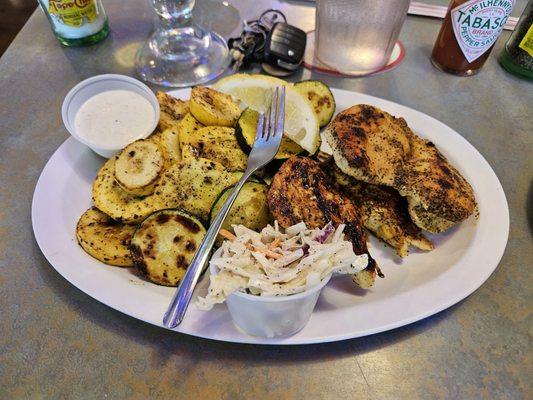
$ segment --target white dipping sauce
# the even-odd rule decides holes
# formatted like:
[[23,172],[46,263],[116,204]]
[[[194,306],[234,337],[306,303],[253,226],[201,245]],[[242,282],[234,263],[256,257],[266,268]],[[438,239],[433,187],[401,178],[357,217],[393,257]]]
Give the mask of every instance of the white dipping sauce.
[[105,146],[120,148],[124,147],[150,130],[153,124],[155,116],[155,110],[148,100],[138,93],[125,90],[110,90],[96,95],[88,99],[77,111],[74,122],[75,129],[78,134],[92,143]]

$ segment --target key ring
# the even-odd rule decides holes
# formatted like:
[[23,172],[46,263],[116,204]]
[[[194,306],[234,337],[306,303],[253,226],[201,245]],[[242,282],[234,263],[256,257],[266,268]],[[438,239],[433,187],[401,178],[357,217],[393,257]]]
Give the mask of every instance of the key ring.
[[287,19],[284,13],[279,10],[275,9],[268,9],[262,13],[258,19],[259,23],[268,31],[271,30],[275,23],[280,22],[278,19],[282,19],[282,22],[287,23]]

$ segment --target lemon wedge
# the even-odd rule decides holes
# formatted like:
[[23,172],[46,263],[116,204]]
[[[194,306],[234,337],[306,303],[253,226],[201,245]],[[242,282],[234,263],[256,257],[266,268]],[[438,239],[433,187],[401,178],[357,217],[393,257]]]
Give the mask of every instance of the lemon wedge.
[[288,83],[280,79],[263,75],[237,74],[219,80],[213,87],[220,91],[231,95],[245,103],[247,107],[254,109],[259,112],[265,113],[269,105],[275,88],[279,86],[286,86],[285,114],[285,121],[284,134],[302,147],[311,154],[314,154],[320,146],[319,121],[315,113],[312,105],[305,96],[297,91]]

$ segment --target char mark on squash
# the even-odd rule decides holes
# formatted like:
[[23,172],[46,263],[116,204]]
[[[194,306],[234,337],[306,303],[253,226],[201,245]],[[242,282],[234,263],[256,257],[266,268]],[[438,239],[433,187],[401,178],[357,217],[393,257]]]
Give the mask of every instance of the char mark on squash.
[[144,260],[144,258],[142,254],[142,251],[139,246],[135,245],[130,245],[130,247],[131,257],[134,264],[138,269],[141,275],[146,276],[148,275],[147,266]]
[[197,223],[194,222],[190,220],[190,219],[180,215],[175,215],[175,220],[179,223],[187,230],[193,234],[195,234],[199,232],[200,228]]

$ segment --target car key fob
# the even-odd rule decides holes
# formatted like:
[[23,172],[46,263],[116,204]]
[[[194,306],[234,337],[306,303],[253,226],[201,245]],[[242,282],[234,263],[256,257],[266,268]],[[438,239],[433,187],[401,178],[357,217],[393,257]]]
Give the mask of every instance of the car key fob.
[[266,39],[264,50],[264,62],[272,66],[282,68],[291,71],[295,71],[301,63],[303,58],[306,44],[306,33],[302,30],[286,23],[278,22],[273,26]]

